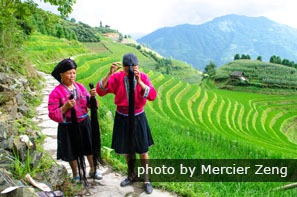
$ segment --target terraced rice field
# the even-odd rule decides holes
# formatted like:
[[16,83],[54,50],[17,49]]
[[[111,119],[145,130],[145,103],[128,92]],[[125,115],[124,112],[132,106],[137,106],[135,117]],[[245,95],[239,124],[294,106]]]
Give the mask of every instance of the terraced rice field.
[[[185,159],[222,159],[231,158],[235,159],[284,158],[296,158],[297,155],[294,130],[297,126],[297,95],[285,96],[259,94],[216,89],[208,80],[200,84],[190,84],[170,76],[146,69],[145,65],[153,66],[154,62],[149,60],[134,48],[113,43],[102,41],[101,53],[81,53],[81,48],[76,51],[71,49],[66,55],[72,54],[79,66],[77,80],[87,87],[90,82],[97,83],[109,70],[111,62],[120,61],[123,54],[129,51],[136,53],[139,58],[141,69],[148,74],[158,93],[157,99],[146,106],[146,112],[154,138],[155,144],[150,150],[150,158]],[[281,185],[277,183],[166,183],[158,185],[191,196],[198,194],[216,196],[262,196],[267,194],[272,188]],[[113,95],[103,97],[97,97],[99,104],[99,110],[108,110],[114,113],[115,107],[113,103]],[[112,132],[102,130],[102,142],[104,146],[110,147]],[[40,64],[39,69],[50,73],[57,61],[47,64]],[[32,54],[36,54],[40,48],[31,47]],[[104,121],[105,112],[100,114],[100,121]],[[122,159],[116,155],[112,154],[115,159]],[[290,196],[293,192],[281,193]]]
[[[146,109],[148,119],[154,136],[155,144],[151,149],[150,154],[150,158],[173,159],[179,158],[186,159],[203,159],[207,158],[214,159],[238,158],[247,159],[272,158],[296,158],[296,144],[288,139],[283,130],[294,119],[296,119],[297,109],[297,96],[279,96],[255,94],[222,90],[211,88],[206,84],[199,85],[186,83],[169,76],[166,76],[156,72],[148,71],[151,80],[158,92],[158,96],[156,100],[147,104]],[[190,196],[199,196],[204,193],[209,193],[213,196],[259,196],[266,195],[271,189],[283,185],[279,183],[177,183],[169,183],[159,183],[163,187],[177,191]],[[99,102],[106,103],[111,111],[115,109],[112,103],[113,97],[108,97],[98,98]],[[109,64],[102,66],[99,70],[100,75],[92,78],[101,78],[108,70]],[[291,196],[293,191],[287,191],[287,193],[274,193],[270,196]],[[105,138],[105,146],[110,146],[111,136]]]
[[[150,122],[153,128],[161,124],[163,128],[159,126],[155,132],[157,137],[159,132],[170,132],[171,125],[177,125],[180,127],[202,135],[210,135],[223,139],[222,143],[229,143],[229,141],[236,140],[242,145],[257,149],[263,149],[270,152],[291,157],[296,157],[296,144],[290,141],[283,130],[291,120],[296,119],[297,109],[297,96],[287,96],[265,95],[224,90],[219,90],[205,84],[190,84],[168,76],[152,71],[147,71],[158,93],[157,99],[153,102],[149,102],[146,108]],[[91,81],[96,83],[108,72],[111,62],[120,60],[109,55],[97,56],[82,56],[77,59],[79,65],[78,72],[78,81],[86,84]],[[113,105],[109,96],[109,102],[107,102],[104,97],[98,99],[111,106]],[[213,158],[212,151],[209,151],[209,158]],[[241,158],[247,158],[247,155],[241,155]],[[221,155],[222,159],[227,155]],[[157,122],[153,122],[156,117]],[[228,142],[223,142],[226,138]]]

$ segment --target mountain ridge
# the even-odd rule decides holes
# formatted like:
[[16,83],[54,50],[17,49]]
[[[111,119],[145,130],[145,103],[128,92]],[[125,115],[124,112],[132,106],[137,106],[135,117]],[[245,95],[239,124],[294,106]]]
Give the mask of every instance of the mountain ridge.
[[284,24],[277,23],[263,16],[257,17],[253,17],[231,14],[215,18],[208,22],[198,25],[183,24],[172,27],[165,27],[157,30],[137,40],[138,43],[148,46],[160,54],[165,57],[170,57],[187,62],[196,68],[203,69],[210,61],[220,66],[232,60],[236,54],[249,54],[254,60],[260,55],[264,61],[269,61],[270,56],[274,55],[293,60],[297,60],[297,45],[293,43],[297,43],[297,30]]

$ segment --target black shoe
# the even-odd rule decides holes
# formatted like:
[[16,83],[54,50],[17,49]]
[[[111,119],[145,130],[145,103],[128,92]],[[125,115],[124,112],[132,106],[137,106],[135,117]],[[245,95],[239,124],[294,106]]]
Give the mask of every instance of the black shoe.
[[151,183],[145,183],[144,185],[144,189],[147,194],[151,194],[153,191],[153,187]]
[[131,180],[128,178],[127,178],[121,182],[120,185],[122,187],[124,187],[132,184],[133,182],[133,180]]

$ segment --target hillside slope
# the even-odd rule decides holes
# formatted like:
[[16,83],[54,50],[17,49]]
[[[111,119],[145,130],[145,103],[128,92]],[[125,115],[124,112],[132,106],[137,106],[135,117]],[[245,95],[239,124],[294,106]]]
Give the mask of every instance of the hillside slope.
[[[268,159],[295,158],[297,154],[295,142],[286,136],[288,129],[292,131],[292,126],[296,125],[295,121],[297,112],[296,95],[289,96],[268,95],[217,89],[208,79],[199,84],[191,84],[170,75],[165,74],[143,67],[150,78],[158,93],[157,100],[148,103],[145,110],[154,137],[155,145],[150,150],[150,157],[154,159],[195,159]],[[77,80],[87,86],[90,82],[96,83],[108,72],[111,62],[120,60],[121,55],[129,51],[136,53],[139,57],[139,62],[145,62],[147,66],[154,62],[133,47],[103,39],[102,43],[96,43],[98,54],[93,47],[93,53],[80,53],[76,51],[72,54],[79,65],[78,70]],[[213,196],[224,196],[232,194],[236,196],[250,196],[257,193],[261,196],[270,192],[272,188],[282,185],[281,183],[235,183],[167,182],[155,183],[155,185],[176,191],[182,195],[194,196],[198,194],[209,194]],[[112,120],[115,110],[112,94],[105,97],[97,97],[99,104],[99,120],[102,133],[102,145],[109,148],[112,136]],[[106,157],[117,169],[125,170],[123,166],[124,160],[112,151],[109,151]],[[57,63],[49,61],[49,63],[43,62],[36,65],[38,69],[50,72]],[[44,49],[54,41],[54,37],[45,42],[40,34],[37,40],[44,45]],[[61,48],[70,54],[66,45],[57,47],[55,51]],[[290,196],[293,192],[287,191],[284,195]],[[26,43],[28,47],[36,41]],[[38,48],[35,52],[38,57]],[[44,50],[39,52],[43,54]]]
[[[297,89],[297,81],[296,83],[297,75],[297,69],[295,68],[278,64],[269,63],[255,60],[236,60],[224,65],[217,69],[216,75],[214,78],[220,87],[222,87],[225,85],[240,85],[248,87],[249,86],[258,87],[260,91],[265,88],[278,88],[273,92],[277,93],[277,91],[284,92],[292,90],[291,93]],[[232,80],[230,76],[235,72],[241,72],[246,81],[240,83],[237,79]]]

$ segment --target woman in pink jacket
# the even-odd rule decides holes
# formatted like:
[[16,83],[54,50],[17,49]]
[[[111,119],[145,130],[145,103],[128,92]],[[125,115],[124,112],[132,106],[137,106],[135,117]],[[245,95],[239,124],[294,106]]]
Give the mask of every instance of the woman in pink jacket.
[[[87,156],[90,167],[89,176],[96,179],[102,179],[102,174],[94,169],[94,165],[92,151],[92,130],[89,116],[88,115],[88,111],[90,94],[94,97],[96,94],[95,88],[91,90],[89,94],[85,87],[82,84],[75,82],[77,64],[70,58],[61,61],[54,69],[51,75],[60,82],[49,95],[48,106],[49,118],[58,123],[57,146],[57,158],[70,163],[73,175],[72,182],[80,182],[81,178],[78,172],[78,165],[77,161],[78,153]],[[72,122],[71,109],[74,109],[76,113],[76,119],[78,123],[80,139],[74,131],[78,129]],[[79,145],[76,141],[81,140]],[[76,149],[80,146],[80,150]]]
[[[129,150],[130,150],[128,125],[129,93],[129,87],[128,76],[129,66],[133,66],[134,76],[134,91],[135,95],[134,99],[135,121],[135,134],[134,138],[135,152],[139,154],[141,160],[148,160],[148,148],[154,144],[153,140],[146,116],[144,111],[144,107],[147,101],[147,100],[152,101],[155,99],[157,94],[147,75],[139,70],[137,57],[133,54],[129,53],[123,56],[123,70],[119,72],[115,72],[119,69],[119,62],[113,63],[110,68],[110,70],[107,74],[101,81],[97,83],[96,90],[100,97],[110,93],[115,94],[114,103],[117,104],[113,130],[112,147],[116,153],[125,155],[127,163],[129,162]],[[153,188],[147,177],[145,177],[144,184],[144,188],[147,193],[152,193]],[[130,177],[129,176],[121,182],[121,186],[131,185],[135,177]]]

